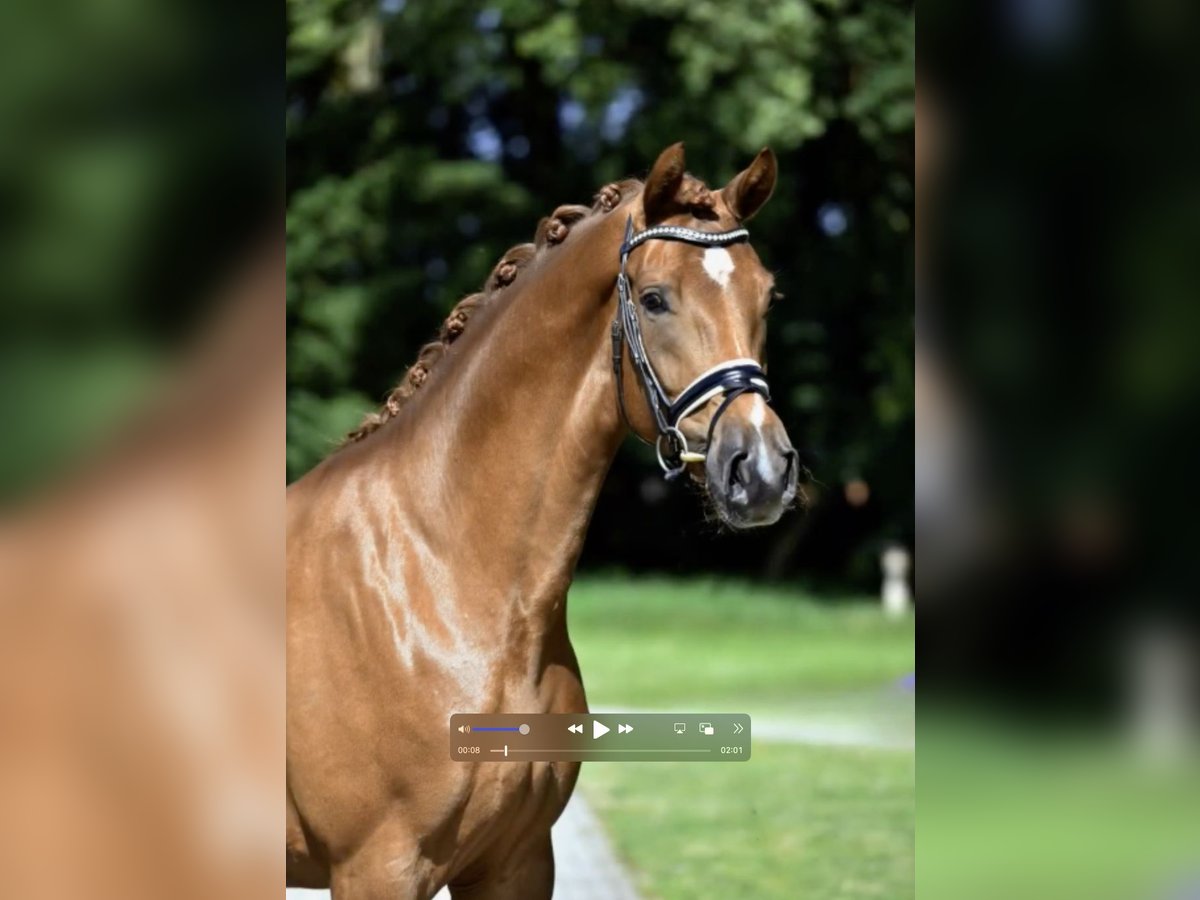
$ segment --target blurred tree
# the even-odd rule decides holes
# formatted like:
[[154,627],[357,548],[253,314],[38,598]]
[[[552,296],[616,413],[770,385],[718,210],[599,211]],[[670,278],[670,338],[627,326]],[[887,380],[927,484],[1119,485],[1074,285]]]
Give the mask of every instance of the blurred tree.
[[[665,144],[684,139],[693,172],[721,184],[765,144],[779,153],[782,173],[776,196],[753,225],[755,245],[788,297],[772,314],[769,356],[777,405],[817,479],[815,511],[760,535],[718,538],[699,522],[694,499],[661,491],[656,469],[633,443],[617,462],[600,504],[584,564],[708,568],[717,560],[729,568],[784,576],[802,571],[865,584],[873,580],[878,539],[911,537],[913,446],[912,353],[912,169],[914,42],[912,6],[895,0],[749,0],[735,5],[703,0],[412,2],[407,0],[288,0],[287,72],[289,369],[288,466],[292,479],[306,471],[391,387],[452,303],[479,286],[502,250],[531,236],[537,218],[561,202],[584,202],[606,181],[645,170]],[[871,489],[865,506],[848,506],[841,486],[856,478]]]
[[0,505],[22,501],[56,475],[82,463],[114,436],[220,301],[222,285],[277,221],[282,169],[276,121],[281,102],[276,60],[263,50],[278,45],[281,28],[277,17],[226,1],[164,4],[143,0],[98,5],[19,0],[4,5],[0,30],[0,285]]

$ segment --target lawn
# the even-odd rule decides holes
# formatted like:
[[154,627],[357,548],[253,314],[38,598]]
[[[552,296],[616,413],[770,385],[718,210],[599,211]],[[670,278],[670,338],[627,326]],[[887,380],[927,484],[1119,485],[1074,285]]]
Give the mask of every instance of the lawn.
[[758,709],[785,709],[827,695],[876,690],[912,671],[914,656],[912,619],[897,623],[884,619],[875,602],[818,602],[794,590],[757,587],[735,582],[585,579],[571,588],[568,607],[571,637],[580,659],[590,702],[600,705],[671,709],[679,707],[742,711],[748,702]]
[[921,743],[921,830],[923,851],[920,863],[921,895],[936,900],[1006,900],[1013,897],[1106,900],[1135,897],[1155,897],[1173,900],[1200,897],[1200,772],[1195,755],[1171,759],[1137,754],[1127,735],[1115,729],[1041,720],[1036,726],[964,709],[941,709],[935,705],[923,713]]
[[[586,763],[579,786],[598,812],[647,898],[905,898],[913,896],[913,757],[912,750],[777,742],[755,737],[750,761],[735,763]],[[856,734],[912,735],[912,698],[901,682],[914,665],[912,620],[889,622],[872,602],[819,602],[797,591],[718,581],[583,579],[571,590],[568,619],[592,706],[609,708],[748,712],[759,722],[854,725]]]

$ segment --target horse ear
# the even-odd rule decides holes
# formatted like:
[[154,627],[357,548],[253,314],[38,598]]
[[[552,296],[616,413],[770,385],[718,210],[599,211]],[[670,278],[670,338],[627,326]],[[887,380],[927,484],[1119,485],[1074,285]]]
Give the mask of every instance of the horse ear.
[[685,156],[683,143],[679,142],[667,147],[658,157],[646,181],[643,193],[643,208],[647,225],[653,224],[667,217],[671,212],[685,173]]
[[733,178],[721,191],[722,197],[727,206],[739,222],[747,221],[768,201],[774,189],[777,176],[777,162],[774,153],[768,148],[763,148],[748,167]]

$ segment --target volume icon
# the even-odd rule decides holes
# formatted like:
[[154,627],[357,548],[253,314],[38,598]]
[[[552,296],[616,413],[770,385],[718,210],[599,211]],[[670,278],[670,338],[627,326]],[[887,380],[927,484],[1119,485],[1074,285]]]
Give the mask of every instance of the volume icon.
[[458,726],[458,731],[460,733],[466,734],[471,732],[471,726],[465,724]]

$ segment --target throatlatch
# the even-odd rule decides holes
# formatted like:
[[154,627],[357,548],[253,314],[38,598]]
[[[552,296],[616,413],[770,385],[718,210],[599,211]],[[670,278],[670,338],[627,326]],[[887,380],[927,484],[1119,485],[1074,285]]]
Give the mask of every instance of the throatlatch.
[[629,217],[620,251],[620,268],[617,281],[618,310],[612,326],[613,364],[622,416],[630,423],[625,406],[622,379],[623,341],[628,343],[631,361],[638,374],[649,408],[654,416],[658,435],[655,444],[657,458],[667,480],[674,480],[684,471],[688,463],[704,461],[705,455],[688,449],[686,439],[678,426],[683,419],[697,412],[718,395],[724,397],[710,421],[705,448],[710,446],[717,421],[736,397],[746,393],[757,393],[769,402],[770,394],[764,371],[756,361],[744,358],[731,360],[716,365],[696,378],[672,401],[665,392],[646,354],[626,268],[627,259],[632,250],[650,240],[671,240],[707,247],[722,247],[747,240],[750,233],[743,227],[724,232],[706,232],[679,226],[654,226],[634,234],[633,219]]

